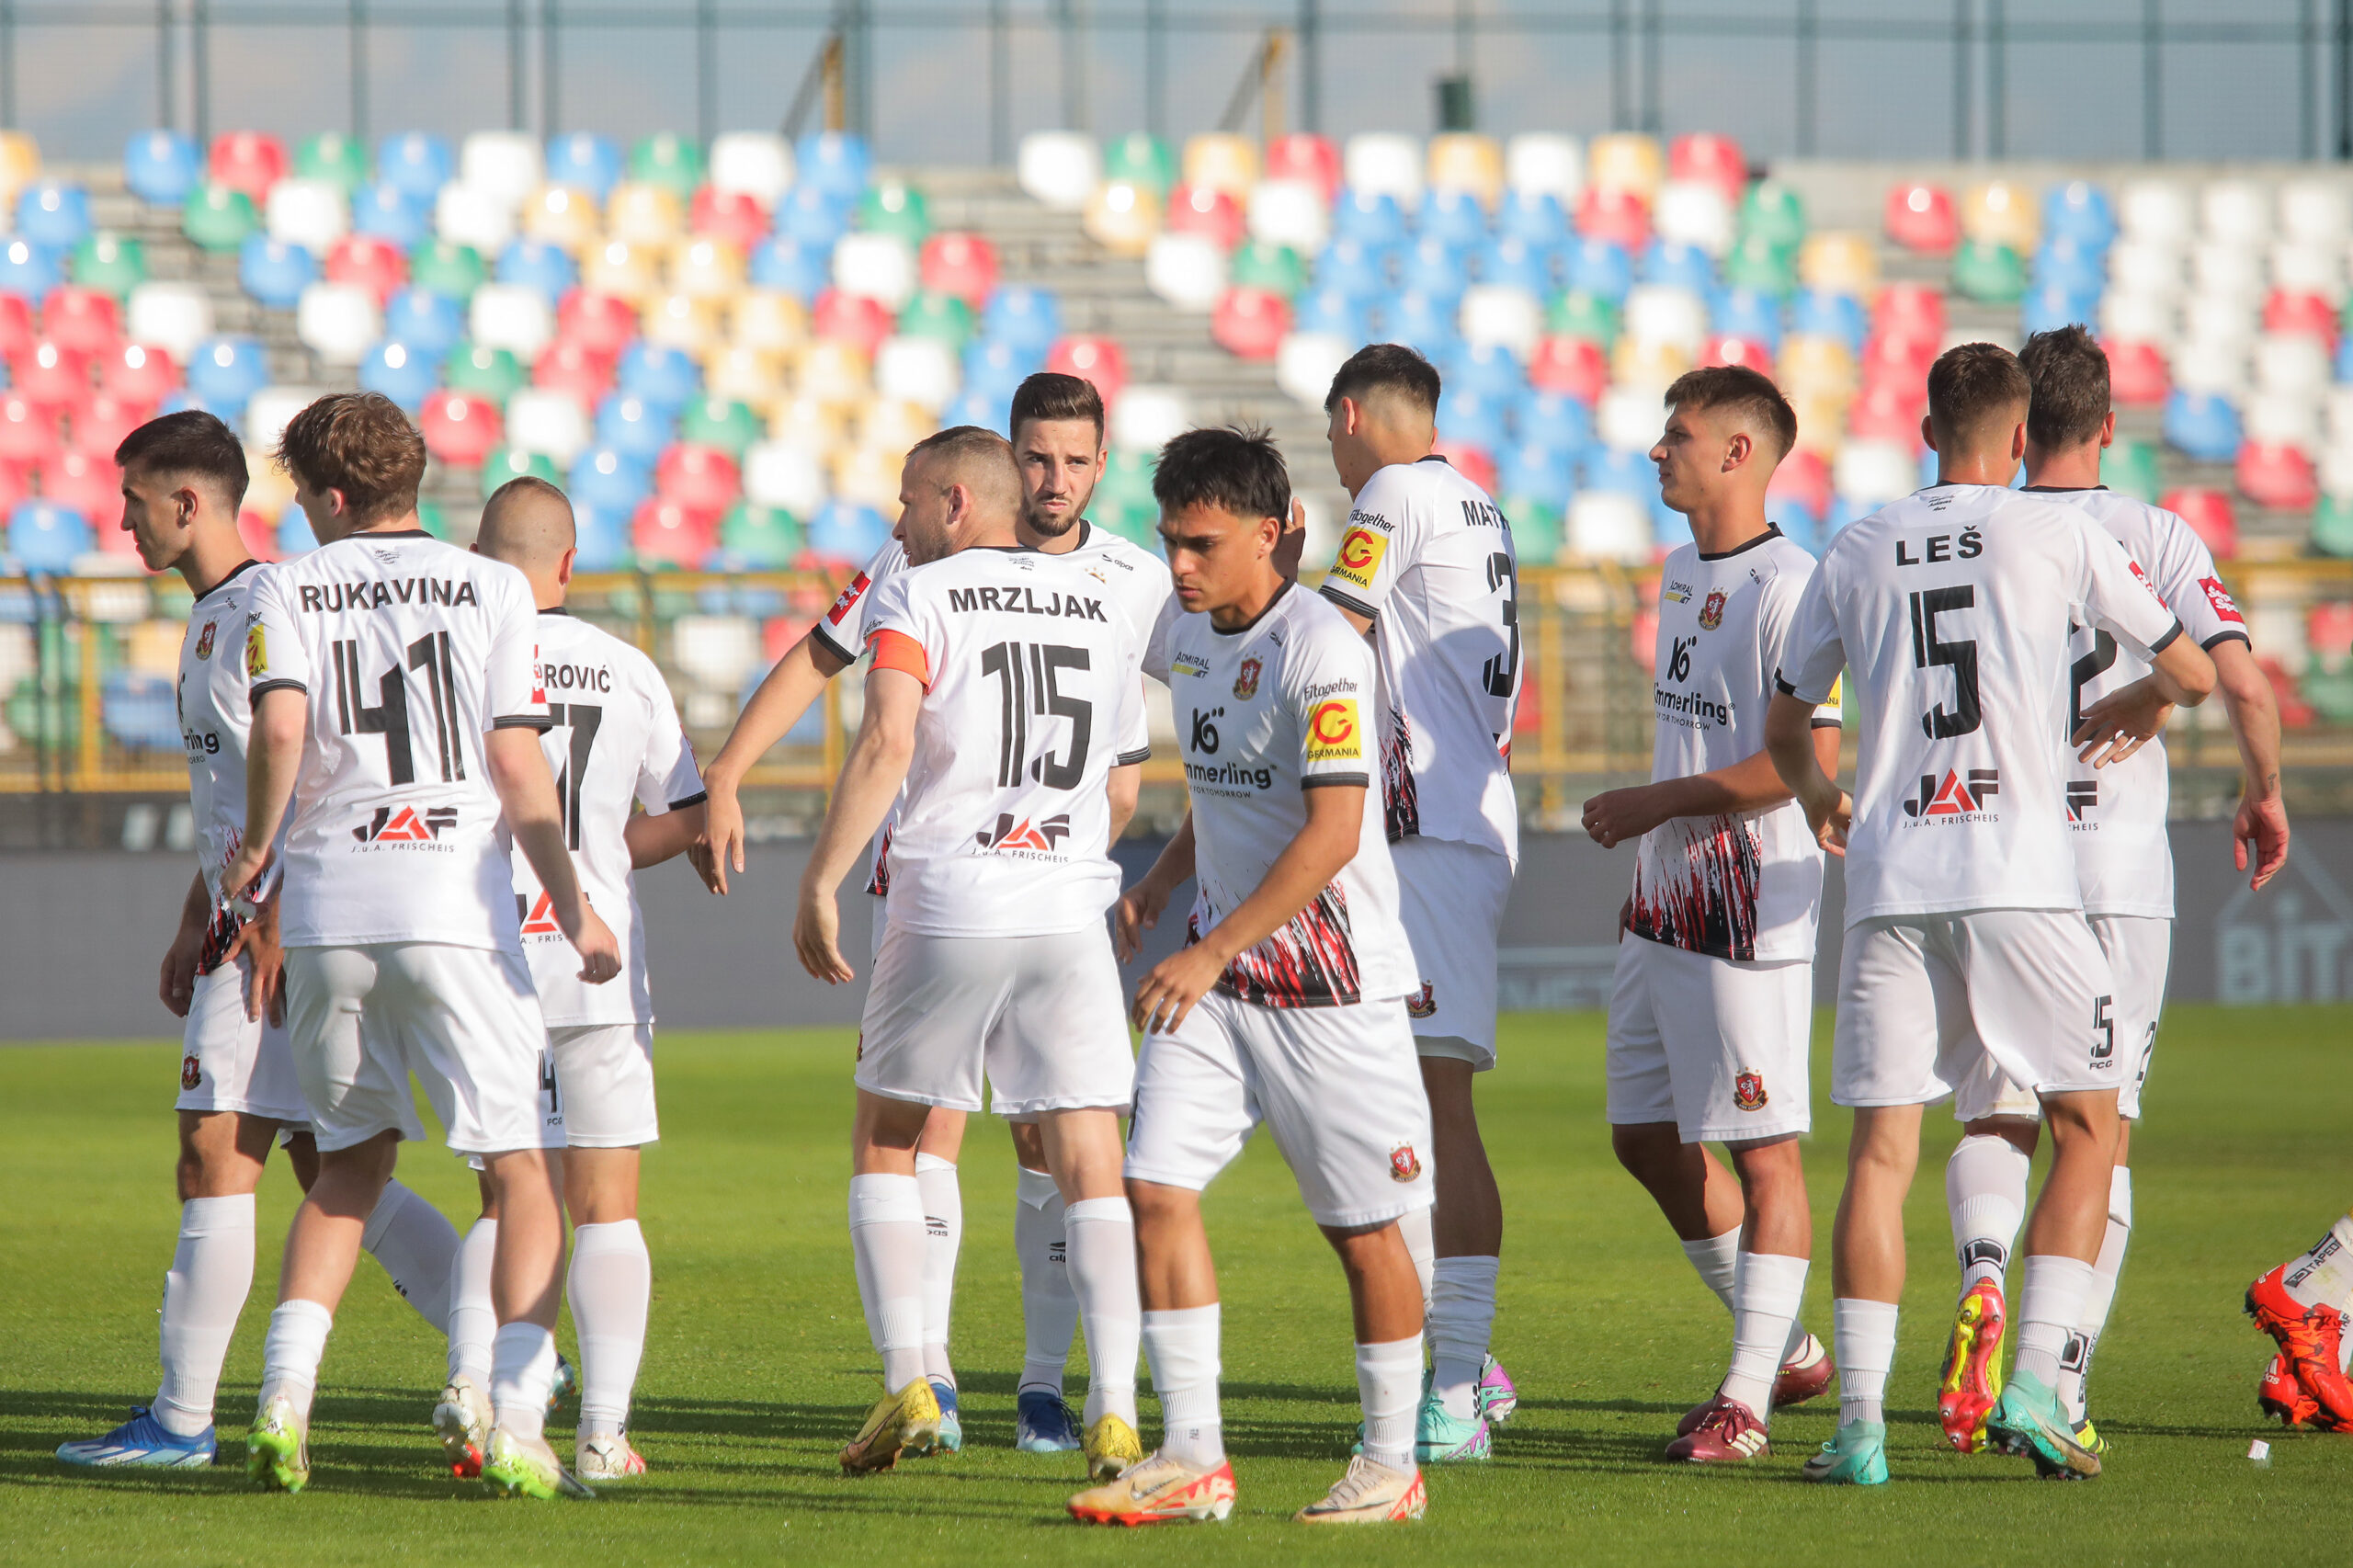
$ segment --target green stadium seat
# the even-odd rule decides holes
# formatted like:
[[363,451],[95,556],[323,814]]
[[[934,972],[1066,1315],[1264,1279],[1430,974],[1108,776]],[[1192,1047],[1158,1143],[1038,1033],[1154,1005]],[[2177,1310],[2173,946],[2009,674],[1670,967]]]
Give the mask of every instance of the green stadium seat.
[[1174,152],[1166,142],[1142,132],[1135,132],[1111,140],[1104,148],[1103,171],[1105,182],[1131,182],[1149,188],[1164,199],[1176,182],[1177,168]]
[[421,498],[418,505],[418,514],[421,527],[435,539],[448,540],[449,537],[449,528],[446,511],[438,501],[429,498]]
[[719,535],[719,551],[731,569],[747,571],[790,570],[804,547],[804,536],[799,521],[786,509],[745,502],[732,508],[723,519]]
[[693,141],[672,132],[661,132],[640,139],[631,149],[629,161],[629,178],[665,187],[676,192],[683,206],[703,181],[704,165],[702,148]]
[[2109,489],[2154,505],[2163,489],[2157,448],[2151,442],[2128,438],[2118,440],[2101,455],[2100,480]]
[[1779,243],[1761,233],[1742,235],[1722,266],[1726,288],[1745,288],[1770,294],[1786,295],[1793,291],[1797,284],[1796,246],[1792,244]]
[[481,494],[485,500],[506,483],[520,477],[535,477],[561,486],[564,476],[547,454],[506,448],[495,452],[481,466]]
[[1766,179],[1751,185],[1742,200],[1738,216],[1738,233],[1742,238],[1759,237],[1777,246],[1794,248],[1803,240],[1809,229],[1803,199],[1794,187],[1778,180]]
[[244,239],[260,226],[252,199],[244,192],[226,186],[208,181],[190,196],[182,211],[182,231],[186,236],[201,249],[215,253],[234,253],[241,247]]
[[2323,554],[2338,557],[2353,556],[2353,499],[2324,493],[2313,514],[2311,537],[2313,548]]
[[1965,239],[1955,255],[1953,264],[1953,285],[1956,290],[1972,299],[1993,304],[2015,304],[2025,295],[2028,286],[2027,267],[2016,251],[2006,245],[1972,239]]
[[973,327],[972,309],[963,300],[938,290],[926,289],[918,292],[899,315],[895,330],[900,335],[940,339],[960,352],[972,336]]
[[503,406],[509,397],[529,381],[529,370],[510,349],[461,342],[452,348],[443,363],[443,383],[451,390],[477,393]]
[[1571,290],[1555,297],[1549,310],[1548,328],[1554,335],[1588,340],[1607,348],[1615,342],[1620,330],[1619,307],[1606,297],[1583,290]]
[[441,240],[428,240],[416,246],[409,256],[409,281],[413,285],[465,303],[484,280],[486,270],[483,258],[473,247]]
[[1308,269],[1296,252],[1290,247],[1252,239],[1235,249],[1229,262],[1229,285],[1235,288],[1249,287],[1263,289],[1290,300],[1302,290],[1308,280]]
[[148,273],[142,242],[102,231],[86,237],[74,251],[70,264],[71,278],[77,285],[107,290],[121,301],[138,285],[146,280]]
[[683,411],[678,439],[682,444],[716,447],[740,461],[745,449],[765,436],[765,424],[758,413],[747,403],[728,398],[709,398],[691,401]]
[[930,233],[926,202],[921,192],[899,180],[883,180],[869,187],[859,201],[856,226],[864,232],[894,234],[912,247],[918,249]]
[[1510,524],[1513,545],[1522,563],[1549,564],[1557,557],[1563,541],[1563,507],[1532,496],[1507,494],[1501,498],[1502,508]]
[[368,152],[363,142],[340,131],[325,131],[303,140],[297,151],[293,171],[297,176],[332,182],[348,194],[368,184],[369,172]]

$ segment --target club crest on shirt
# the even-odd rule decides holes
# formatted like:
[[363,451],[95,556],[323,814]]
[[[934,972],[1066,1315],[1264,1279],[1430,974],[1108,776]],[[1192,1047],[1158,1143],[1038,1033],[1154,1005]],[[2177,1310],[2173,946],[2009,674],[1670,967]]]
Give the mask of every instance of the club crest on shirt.
[[1430,982],[1424,980],[1418,992],[1408,997],[1406,1006],[1409,1016],[1415,1018],[1427,1018],[1435,1015],[1434,987]]
[[1698,618],[1698,623],[1702,630],[1715,631],[1721,626],[1726,603],[1726,595],[1721,588],[1710,593]]
[[1411,1183],[1420,1176],[1423,1167],[1411,1142],[1402,1142],[1392,1147],[1390,1153],[1391,1173],[1393,1180],[1400,1183]]
[[1754,1112],[1765,1108],[1768,1101],[1768,1096],[1760,1074],[1752,1071],[1744,1071],[1736,1075],[1734,1082],[1734,1101],[1736,1108],[1744,1112]]
[[197,1054],[190,1052],[184,1056],[180,1076],[181,1085],[184,1090],[192,1091],[199,1086],[201,1079],[201,1066]]
[[1263,660],[1254,655],[1242,661],[1232,688],[1233,697],[1240,699],[1249,699],[1256,694],[1263,666]]
[[196,646],[196,657],[201,661],[210,659],[214,647],[218,620],[208,620],[201,629]]

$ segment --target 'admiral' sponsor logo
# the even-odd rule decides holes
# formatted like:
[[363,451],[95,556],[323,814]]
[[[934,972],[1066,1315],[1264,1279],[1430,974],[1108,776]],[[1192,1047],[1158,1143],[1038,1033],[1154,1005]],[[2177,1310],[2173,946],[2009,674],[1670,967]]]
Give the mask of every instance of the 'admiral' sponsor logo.
[[413,807],[378,806],[369,822],[351,830],[354,839],[363,844],[428,843],[439,839],[444,830],[456,826],[460,815],[456,807],[432,807],[420,813]]
[[1698,618],[1698,624],[1702,630],[1711,631],[1718,629],[1722,625],[1727,597],[1723,590],[1716,589],[1710,593]]
[[1171,671],[1172,677],[1176,676],[1206,676],[1210,672],[1210,665],[1205,658],[1188,652],[1180,652],[1173,656]]
[[196,646],[196,656],[200,662],[210,659],[214,647],[218,620],[208,620],[201,629]]
[[860,570],[844,588],[827,612],[825,618],[829,625],[839,627],[848,613],[856,605],[871,584],[868,573]]
[[1325,700],[1310,710],[1305,753],[1308,763],[1329,761],[1361,761],[1363,756],[1358,704],[1352,698]]
[[1048,853],[1055,852],[1060,843],[1070,832],[1068,813],[1059,813],[1033,824],[1028,817],[1017,819],[1010,813],[1001,813],[994,828],[983,831],[975,835],[979,846],[987,849],[1029,850]]
[[1246,700],[1256,696],[1263,666],[1263,660],[1254,655],[1243,660],[1232,687],[1233,698]]
[[1940,784],[1933,776],[1921,776],[1919,794],[1902,802],[1906,816],[1922,821],[1941,820],[1971,822],[1993,820],[1995,814],[1986,808],[1985,801],[1998,792],[1998,768],[1972,768],[1963,775],[1949,769]]
[[2217,578],[2210,576],[2198,579],[2199,585],[2204,593],[2211,608],[2219,620],[2244,627],[2244,617],[2229,589]]
[[2071,780],[2065,788],[2065,808],[2068,820],[2071,824],[2083,824],[2086,818],[2098,804],[2099,785],[2097,780]]
[[1388,539],[1361,527],[1351,527],[1342,540],[1328,576],[1362,589],[1370,589],[1389,542]]
[[1694,590],[1690,585],[1680,582],[1670,582],[1661,588],[1660,597],[1663,601],[1679,604],[1688,603],[1693,596]]

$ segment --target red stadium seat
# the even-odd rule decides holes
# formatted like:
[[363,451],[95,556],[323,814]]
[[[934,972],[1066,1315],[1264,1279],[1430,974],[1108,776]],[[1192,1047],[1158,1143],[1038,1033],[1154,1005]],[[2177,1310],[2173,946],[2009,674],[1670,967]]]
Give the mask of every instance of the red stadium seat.
[[62,347],[93,358],[110,354],[121,342],[119,311],[115,297],[108,291],[76,286],[63,286],[50,291],[42,310],[42,335]]
[[1921,333],[1908,324],[1899,329],[1877,333],[1867,341],[1859,369],[1865,380],[1886,379],[1906,383],[1916,382],[1925,388],[1926,376],[1940,352],[1941,336]]
[[1959,244],[1961,233],[1956,208],[1949,191],[1940,186],[1918,182],[1891,187],[1884,210],[1884,224],[1889,239],[1907,249],[1924,254],[1948,255]]
[[593,409],[613,387],[616,366],[615,357],[584,341],[561,337],[540,356],[532,367],[532,384],[543,391],[566,393],[579,401],[585,408]]
[[1791,451],[1776,469],[1768,489],[1768,505],[1784,504],[1799,506],[1818,521],[1826,514],[1833,497],[1833,478],[1827,461],[1815,450],[1802,449]]
[[1610,381],[1608,360],[1599,346],[1580,336],[1551,335],[1540,340],[1529,363],[1529,381],[1538,391],[1565,394],[1591,405],[1597,403]]
[[1915,452],[1921,448],[1920,417],[1925,409],[1925,381],[1916,389],[1894,381],[1884,381],[1864,387],[1849,407],[1848,433],[1857,439],[1892,442]]
[[707,184],[698,188],[690,203],[689,222],[693,234],[726,240],[747,256],[764,241],[769,231],[769,215],[756,197],[744,191],[721,191]]
[[1728,136],[1711,133],[1692,133],[1675,138],[1669,152],[1669,179],[1702,182],[1722,189],[1730,204],[1736,208],[1745,191],[1748,175],[1745,156],[1737,141]]
[[0,358],[13,358],[30,347],[37,337],[31,307],[23,296],[12,293],[0,293]]
[[1578,199],[1575,219],[1577,231],[1587,238],[1616,242],[1631,255],[1639,256],[1647,245],[1650,238],[1650,213],[1641,192],[1626,188],[1588,186]]
[[372,293],[380,308],[407,282],[407,262],[404,253],[390,240],[378,235],[351,233],[338,240],[324,260],[324,277],[327,281],[358,286]]
[[17,395],[37,405],[55,412],[78,406],[88,399],[93,390],[89,357],[43,338],[9,362],[11,388]]
[[2325,297],[2318,294],[2275,288],[2268,292],[2263,306],[2263,330],[2268,333],[2300,335],[2315,337],[2333,349],[2337,333],[2337,314]]
[[1283,296],[1269,290],[1245,287],[1229,289],[1213,308],[1211,325],[1212,340],[1240,358],[1270,361],[1276,357],[1282,336],[1290,331],[1291,317],[1290,303]]
[[2109,365],[2111,398],[2116,403],[2135,406],[2163,406],[2171,390],[2168,364],[2162,349],[2153,344],[2125,344],[2111,342],[2103,345]]
[[1060,373],[1075,375],[1091,382],[1107,403],[1114,403],[1128,382],[1129,373],[1123,348],[1116,340],[1105,337],[1082,336],[1063,338],[1049,354],[1046,369]]
[[557,313],[557,335],[560,343],[571,343],[592,350],[611,362],[638,336],[639,316],[636,307],[622,298],[576,290],[565,293],[559,304]]
[[1453,468],[1483,491],[1493,494],[1497,486],[1497,472],[1494,458],[1483,449],[1471,444],[1440,440],[1433,448],[1433,452],[1445,458]]
[[2234,468],[2234,479],[2240,492],[2259,506],[2294,512],[2307,512],[2316,505],[2319,494],[2317,479],[2312,459],[2297,448],[2284,444],[2249,441],[2241,447]]
[[278,560],[275,525],[264,514],[251,506],[245,506],[239,514],[238,529],[241,540],[247,552],[256,560],[266,563]]
[[1770,348],[1759,340],[1728,335],[1719,335],[1711,338],[1706,344],[1701,358],[1702,366],[1714,367],[1736,365],[1756,369],[1769,377],[1774,374],[1774,356]]
[[454,467],[479,468],[503,442],[503,424],[498,405],[483,396],[441,389],[426,396],[420,414],[419,428],[433,459]]
[[1292,132],[1271,141],[1267,149],[1265,173],[1267,179],[1291,179],[1311,182],[1320,189],[1327,205],[1334,198],[1342,178],[1342,160],[1337,147],[1326,137],[1306,132]]
[[104,392],[129,403],[153,405],[183,384],[183,373],[168,353],[158,347],[138,344],[125,344],[97,363],[98,383]]
[[122,440],[132,431],[154,416],[154,403],[133,401],[103,391],[96,394],[71,415],[70,445],[74,449],[110,458]]
[[2236,556],[2237,536],[2234,506],[2227,494],[2218,490],[2201,487],[2184,487],[2166,492],[2160,499],[2159,506],[2180,516],[2217,559],[2229,560]]
[[871,297],[847,294],[830,287],[819,294],[812,312],[813,335],[819,339],[852,344],[870,358],[893,330],[893,314],[884,303]]
[[920,257],[920,279],[922,287],[961,299],[977,313],[983,306],[998,278],[998,259],[993,244],[979,234],[958,232],[935,233],[925,242]]
[[263,203],[271,187],[287,175],[290,158],[282,142],[276,137],[258,131],[227,131],[214,138],[209,160],[209,177],[214,182],[245,193],[258,208]]
[[1870,329],[1874,335],[1902,334],[1940,343],[1947,328],[1946,297],[1940,289],[1925,283],[1891,282],[1881,289],[1872,305]]
[[102,454],[67,449],[51,454],[38,466],[35,478],[43,497],[77,509],[95,530],[116,531],[121,520],[120,472],[112,462],[110,450]]
[[795,615],[773,617],[763,622],[762,632],[763,655],[767,663],[772,665],[784,656],[814,625],[813,619]]
[[1222,250],[1231,251],[1238,244],[1245,231],[1245,214],[1231,195],[1222,190],[1179,187],[1170,193],[1164,223],[1165,233],[1194,233],[1209,236]]
[[0,460],[28,468],[51,455],[62,446],[55,415],[17,394],[0,397]]
[[734,504],[741,493],[740,471],[734,460],[722,448],[683,442],[667,448],[658,461],[655,474],[656,491],[662,498],[677,502],[694,512],[720,516]]
[[698,571],[717,547],[718,515],[686,506],[677,500],[656,496],[641,503],[631,521],[632,548],[641,564]]

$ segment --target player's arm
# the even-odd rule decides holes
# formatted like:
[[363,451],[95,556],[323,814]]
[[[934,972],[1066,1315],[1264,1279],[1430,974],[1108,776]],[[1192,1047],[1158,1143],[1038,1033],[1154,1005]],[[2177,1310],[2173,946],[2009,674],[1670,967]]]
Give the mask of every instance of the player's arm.
[[1304,790],[1306,822],[1253,892],[1194,944],[1159,963],[1139,984],[1131,1016],[1139,1028],[1173,1030],[1236,957],[1288,924],[1328,886],[1358,851],[1369,789],[1366,785],[1334,783]]
[[624,828],[624,839],[630,852],[632,871],[657,865],[688,850],[706,828],[707,805],[706,801],[656,814],[635,812]]
[[1109,811],[1108,843],[1115,844],[1123,836],[1136,812],[1140,798],[1142,765],[1138,763],[1114,767],[1109,772],[1107,781],[1107,794]]
[[1851,801],[1825,766],[1824,752],[1828,749],[1830,767],[1836,767],[1836,740],[1825,749],[1813,724],[1816,706],[1786,690],[1776,691],[1767,712],[1766,752],[1781,783],[1804,809],[1810,827],[1825,850],[1843,857],[1851,817]]
[[855,974],[838,950],[838,884],[883,822],[905,778],[914,753],[915,723],[925,691],[923,680],[908,670],[878,664],[866,677],[864,714],[801,881],[793,933],[795,949],[808,972],[833,984],[849,981]]
[[617,939],[585,898],[566,846],[561,806],[537,729],[524,724],[506,724],[487,730],[483,738],[488,774],[500,801],[513,839],[548,894],[559,926],[584,960],[579,978],[590,983],[604,983],[620,972]]
[[[1638,837],[1670,819],[1686,816],[1710,816],[1756,811],[1776,806],[1793,798],[1767,752],[1761,751],[1735,764],[1701,774],[1607,791],[1584,802],[1583,824],[1590,837],[1607,848]],[[1835,777],[1839,762],[1840,731],[1836,723],[1816,718],[1813,722],[1813,740],[1823,772]]]
[[791,730],[830,681],[850,665],[819,640],[813,631],[803,635],[772,668],[741,712],[722,749],[703,774],[709,794],[704,823],[688,849],[693,865],[712,892],[725,896],[729,866],[739,875],[745,869],[745,824],[736,790],[752,766]]
[[307,695],[301,687],[289,685],[261,691],[255,699],[248,742],[246,824],[244,842],[222,875],[222,896],[233,899],[258,881],[278,835],[296,783],[307,731]]
[[183,903],[178,927],[163,960],[159,981],[159,997],[174,1017],[185,1018],[192,1003],[194,983],[212,906],[204,878],[200,870],[194,878]]
[[2176,633],[2152,653],[2150,674],[2103,697],[2083,710],[2082,723],[2071,740],[2080,748],[2079,759],[2097,768],[2125,760],[2163,732],[2175,706],[2200,706],[2217,684],[2214,662],[2187,637]]
[[1114,940],[1119,960],[1125,963],[1141,950],[1142,931],[1154,929],[1175,890],[1194,875],[1195,847],[1193,819],[1189,808],[1181,824],[1146,874],[1123,892],[1114,909]]
[[2252,864],[2251,888],[2258,890],[2284,865],[2289,851],[2290,829],[2281,792],[2279,717],[2272,686],[2245,641],[2234,636],[2216,642],[2208,650],[2216,670],[2217,685],[2242,756],[2245,773],[2242,799],[2232,826],[2237,869],[2247,871]]

